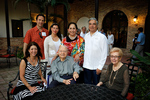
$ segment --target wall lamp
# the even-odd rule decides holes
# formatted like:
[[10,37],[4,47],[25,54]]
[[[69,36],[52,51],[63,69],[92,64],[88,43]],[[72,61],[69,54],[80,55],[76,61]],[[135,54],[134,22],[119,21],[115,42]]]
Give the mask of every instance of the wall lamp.
[[139,16],[135,16],[133,19],[134,23],[135,22],[137,21],[137,17]]

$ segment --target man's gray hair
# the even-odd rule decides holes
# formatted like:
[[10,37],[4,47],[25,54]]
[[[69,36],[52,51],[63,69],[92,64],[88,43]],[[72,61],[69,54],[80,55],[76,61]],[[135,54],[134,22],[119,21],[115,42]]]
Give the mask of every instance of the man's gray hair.
[[92,17],[92,18],[89,19],[88,22],[92,20],[95,20],[98,27],[98,23],[97,19]]
[[85,27],[86,29],[86,26],[84,26],[80,29],[83,29]]

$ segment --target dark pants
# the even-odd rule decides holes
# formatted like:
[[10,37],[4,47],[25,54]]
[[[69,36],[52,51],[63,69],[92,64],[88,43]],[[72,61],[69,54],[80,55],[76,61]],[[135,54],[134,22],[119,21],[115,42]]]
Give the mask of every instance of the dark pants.
[[97,85],[98,83],[100,78],[100,74],[98,75],[96,74],[96,70],[91,70],[84,68],[84,83],[87,84],[92,84]]
[[[58,86],[59,85],[63,85],[65,83],[61,83],[56,80],[52,80],[52,82],[50,84],[48,88],[52,88]],[[74,77],[71,75],[64,75],[60,77],[64,79],[70,79]],[[71,84],[75,84],[76,83],[74,79],[72,81],[71,79]]]
[[77,83],[84,83],[84,71],[81,71],[79,75],[79,77],[76,82]]

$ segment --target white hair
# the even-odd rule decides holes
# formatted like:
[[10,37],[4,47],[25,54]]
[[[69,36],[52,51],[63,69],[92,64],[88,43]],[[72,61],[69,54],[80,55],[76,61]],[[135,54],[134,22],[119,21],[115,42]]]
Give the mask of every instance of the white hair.
[[98,27],[98,23],[97,19],[92,17],[92,18],[89,19],[88,22],[92,20],[95,20]]

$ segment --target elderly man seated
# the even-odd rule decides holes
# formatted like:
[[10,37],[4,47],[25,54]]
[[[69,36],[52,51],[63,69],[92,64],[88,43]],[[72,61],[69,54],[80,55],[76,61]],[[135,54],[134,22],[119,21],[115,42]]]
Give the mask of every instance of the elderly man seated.
[[84,70],[75,62],[74,63],[74,59],[70,56],[67,56],[68,52],[68,50],[66,46],[61,45],[59,48],[58,53],[59,57],[55,60],[52,63],[51,68],[53,81],[50,83],[49,88],[50,88],[63,84],[69,85],[70,84],[75,84],[76,79],[80,77],[79,76],[80,71]]

